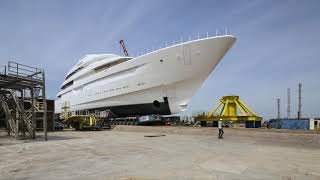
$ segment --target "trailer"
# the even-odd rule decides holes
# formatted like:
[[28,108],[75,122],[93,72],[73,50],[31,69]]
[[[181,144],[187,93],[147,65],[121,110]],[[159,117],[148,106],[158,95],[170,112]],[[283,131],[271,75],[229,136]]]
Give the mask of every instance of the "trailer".
[[67,111],[59,117],[65,125],[70,125],[70,126],[75,128],[75,130],[93,130],[110,129],[111,125],[108,117],[108,113],[107,111],[103,111],[95,112],[94,114],[90,114],[88,110],[81,110],[77,111],[70,111],[72,112]]

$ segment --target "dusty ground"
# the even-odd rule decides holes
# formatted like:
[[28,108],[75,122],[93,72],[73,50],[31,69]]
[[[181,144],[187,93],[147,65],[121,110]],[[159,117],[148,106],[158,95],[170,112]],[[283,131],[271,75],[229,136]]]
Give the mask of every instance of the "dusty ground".
[[[23,141],[16,141],[6,137],[0,133],[0,179],[300,179],[320,179],[320,134],[312,134],[301,131],[282,131],[225,129],[225,139],[221,140],[217,139],[216,129],[210,128],[164,127],[154,127],[118,126],[111,131],[79,132],[72,131],[56,132],[49,133],[49,141],[45,142],[40,140],[34,141],[27,140]],[[156,135],[164,134],[167,136],[155,137],[143,137],[147,135]]]

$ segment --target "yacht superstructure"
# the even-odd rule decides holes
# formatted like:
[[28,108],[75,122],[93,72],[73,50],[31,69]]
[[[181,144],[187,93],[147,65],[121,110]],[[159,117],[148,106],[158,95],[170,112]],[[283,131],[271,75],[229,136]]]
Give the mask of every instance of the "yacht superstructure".
[[126,57],[110,54],[98,54],[88,55],[84,57],[68,72],[55,101],[55,113],[59,114],[63,112],[63,108],[67,105],[70,111],[85,110],[93,111],[110,109],[114,113],[120,116],[158,114],[166,115],[173,114],[186,110],[188,104],[194,94],[201,86],[210,73],[236,41],[236,37],[229,35],[211,37],[182,43],[161,49],[136,57]]

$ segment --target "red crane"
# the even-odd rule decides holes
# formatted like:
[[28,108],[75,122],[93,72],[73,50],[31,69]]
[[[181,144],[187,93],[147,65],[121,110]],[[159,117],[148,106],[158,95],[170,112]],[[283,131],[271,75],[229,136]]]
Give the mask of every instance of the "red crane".
[[129,55],[128,52],[126,48],[123,40],[119,40],[121,41],[119,42],[123,50],[126,57],[130,56]]

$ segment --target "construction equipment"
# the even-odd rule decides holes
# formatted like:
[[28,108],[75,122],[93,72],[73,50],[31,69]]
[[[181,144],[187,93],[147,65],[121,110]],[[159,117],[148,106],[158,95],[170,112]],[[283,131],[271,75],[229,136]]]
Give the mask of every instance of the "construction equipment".
[[120,40],[120,42],[119,42],[124,52],[124,54],[127,58],[129,55],[124,43],[124,40]]
[[[7,126],[8,135],[14,135],[16,139],[25,139],[25,132],[28,132],[31,138],[34,139],[35,138],[37,117],[42,117],[37,113],[43,114],[43,123],[44,139],[47,140],[47,108],[45,90],[45,72],[41,69],[9,61],[7,66],[3,66],[3,68],[0,72],[0,98],[1,104],[0,109],[0,113],[4,114]],[[41,111],[40,109],[38,100],[42,101],[41,104]]]
[[66,122],[64,123],[71,124],[75,129],[76,130],[81,130],[90,129],[94,129],[97,123],[97,122],[96,118],[92,115],[87,113],[85,114],[80,112],[85,112],[87,111],[77,111],[74,113],[72,113],[72,115],[63,121]]
[[[248,107],[239,99],[239,96],[225,96],[220,99],[220,103],[210,112],[207,114],[202,114],[195,117],[195,121],[199,121],[201,122],[201,126],[206,126],[206,122],[209,121],[213,121],[213,126],[216,127],[218,123],[217,122],[221,120],[223,121],[234,122],[238,122],[242,121],[242,122],[246,121],[246,127],[261,127],[261,123],[262,117],[259,116],[255,113]],[[217,110],[221,107],[222,107],[221,112],[217,114]]]
[[89,111],[87,110],[69,111],[69,107],[68,107],[67,103],[65,103],[64,108],[64,114],[59,118],[63,119],[64,123],[70,125],[76,129],[74,130],[97,130],[101,129],[106,128],[110,129],[110,123],[105,121],[107,121],[106,115],[107,116],[108,114],[108,110],[106,111],[102,111],[96,112],[93,114],[89,113]]

